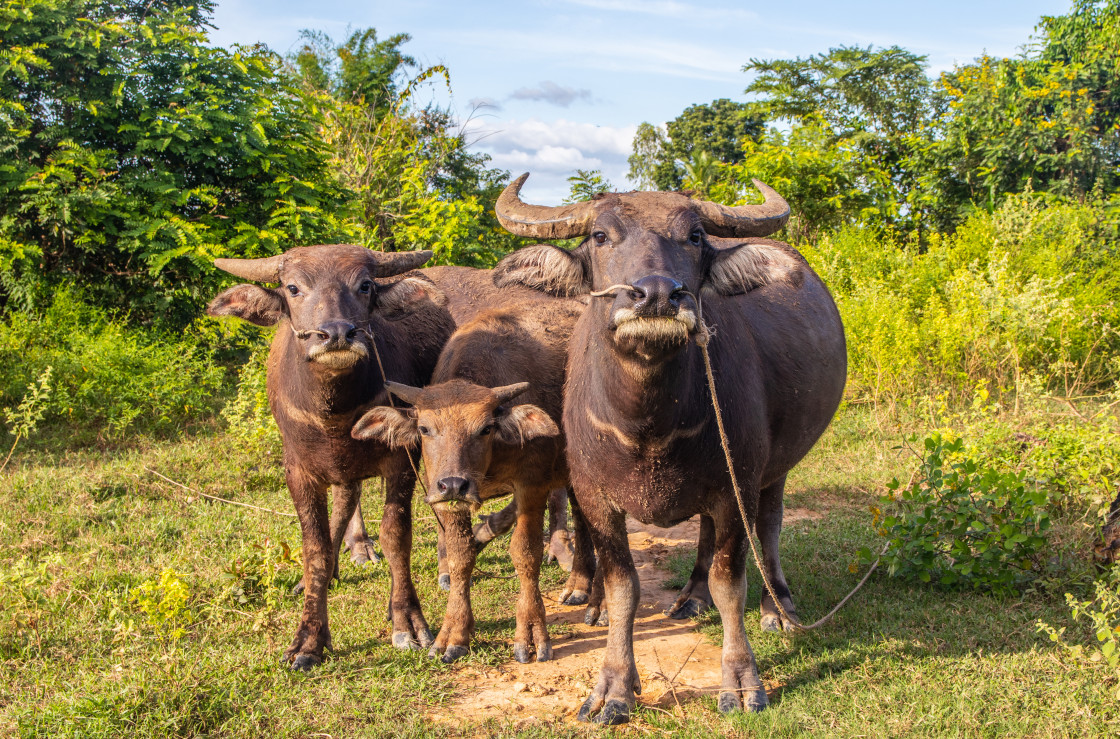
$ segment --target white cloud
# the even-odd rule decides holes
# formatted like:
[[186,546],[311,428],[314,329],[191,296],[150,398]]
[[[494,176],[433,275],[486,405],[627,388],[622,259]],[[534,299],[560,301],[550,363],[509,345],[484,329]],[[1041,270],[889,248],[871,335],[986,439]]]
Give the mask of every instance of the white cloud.
[[521,87],[510,94],[510,99],[541,101],[561,107],[568,107],[576,100],[591,101],[592,97],[590,90],[562,86],[550,80],[544,80],[536,87]]

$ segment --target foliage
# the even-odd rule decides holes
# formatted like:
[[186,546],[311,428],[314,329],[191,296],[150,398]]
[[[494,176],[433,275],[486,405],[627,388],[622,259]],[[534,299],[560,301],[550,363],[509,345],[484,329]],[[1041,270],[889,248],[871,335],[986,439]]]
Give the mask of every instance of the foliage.
[[[962,586],[1004,594],[1014,592],[1020,584],[1038,574],[1043,569],[1043,555],[1051,522],[1044,492],[1028,489],[1021,475],[1002,473],[965,458],[949,463],[949,458],[963,451],[962,440],[947,441],[937,432],[924,439],[925,455],[914,482],[904,487],[897,478],[887,485],[889,492],[880,499],[889,509],[886,513],[875,506],[873,524],[890,544],[881,558],[892,576],[951,586]],[[861,557],[870,561],[872,552],[863,548]]]
[[[192,614],[188,606],[190,595],[189,589],[174,569],[167,567],[162,570],[158,580],[148,580],[130,591],[128,598],[130,604],[144,615],[147,626],[163,639],[172,642],[178,641],[185,633],[193,618]],[[137,626],[131,619],[122,625],[122,632],[127,633]]]
[[0,170],[0,261],[22,272],[77,280],[94,303],[130,307],[134,317],[152,317],[179,327],[189,322],[219,283],[211,266],[214,256],[267,256],[295,243],[329,242],[340,231],[336,211],[348,198],[329,176],[317,107],[281,76],[281,59],[262,47],[227,50],[208,45],[205,29],[211,3],[183,6],[177,1],[117,4],[106,0],[21,0],[0,7],[0,148],[5,162]]
[[0,467],[0,472],[6,467],[17,444],[23,438],[27,438],[35,429],[46,411],[46,404],[50,394],[50,380],[53,367],[47,366],[36,380],[27,386],[27,391],[15,409],[5,408],[3,410],[9,429],[9,433],[15,437],[12,446]]
[[304,29],[300,34],[303,44],[295,54],[293,60],[301,79],[315,89],[339,100],[361,104],[375,108],[379,117],[389,113],[396,97],[405,70],[419,66],[414,58],[401,52],[400,47],[412,39],[409,34],[399,33],[378,41],[376,28],[352,31],[345,42],[336,45],[326,32]]
[[634,153],[629,157],[630,171],[628,177],[638,183],[640,189],[680,190],[687,175],[686,165],[696,162],[701,155],[705,155],[712,161],[727,164],[737,163],[743,159],[741,148],[744,143],[761,135],[763,128],[762,119],[750,111],[747,105],[726,99],[719,99],[710,103],[690,106],[677,117],[667,123],[665,133],[646,122],[639,126],[634,139]]
[[302,561],[298,549],[294,554],[286,542],[275,544],[268,538],[261,544],[253,544],[249,550],[231,561],[223,571],[229,582],[227,597],[239,606],[258,601],[281,606],[302,574]]
[[613,185],[602,174],[601,170],[586,170],[578,169],[575,175],[568,177],[568,181],[570,185],[570,195],[564,199],[564,203],[572,203],[591,200],[596,194],[613,191]]
[[256,456],[278,460],[281,447],[279,431],[271,412],[266,389],[267,368],[266,364],[270,342],[262,342],[250,355],[247,361],[239,368],[235,395],[223,408],[221,414],[226,422],[229,433],[241,448],[252,451]]
[[89,442],[94,438],[116,441],[136,432],[164,434],[180,430],[187,423],[207,418],[215,411],[225,387],[225,372],[191,332],[176,334],[131,328],[108,312],[80,301],[72,289],[61,289],[41,313],[10,312],[0,323],[0,405],[10,406],[16,403],[29,383],[42,378],[47,367],[52,368],[50,394],[35,400],[34,411],[54,433],[65,431],[69,443]]
[[1067,639],[1067,627],[1055,628],[1041,619],[1036,624],[1036,630],[1049,636],[1075,664],[1097,665],[1111,672],[1110,681],[1116,684],[1115,697],[1120,701],[1120,577],[1115,572],[1110,576],[1104,576],[1094,582],[1095,597],[1084,601],[1067,592],[1065,597],[1070,612],[1071,620],[1076,623],[1084,618],[1088,623],[1091,636],[1087,641],[1088,645],[1081,643],[1070,643]]

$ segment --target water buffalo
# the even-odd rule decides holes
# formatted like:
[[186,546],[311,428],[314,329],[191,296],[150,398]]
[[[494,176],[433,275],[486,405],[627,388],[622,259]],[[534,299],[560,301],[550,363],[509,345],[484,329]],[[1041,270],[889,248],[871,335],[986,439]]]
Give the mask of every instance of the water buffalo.
[[[354,245],[322,245],[296,248],[265,259],[217,259],[215,266],[244,279],[280,285],[275,290],[252,284],[237,285],[216,296],[207,308],[211,316],[236,316],[261,326],[280,325],[272,341],[267,367],[267,387],[270,406],[282,436],[285,475],[302,529],[305,593],[303,614],[295,638],[283,657],[295,669],[309,669],[321,662],[324,648],[331,645],[327,607],[327,588],[337,569],[342,540],[358,504],[362,480],[377,475],[385,480],[386,498],[379,537],[389,563],[392,580],[389,608],[395,646],[405,648],[416,643],[427,648],[434,640],[422,613],[410,573],[412,496],[416,478],[408,450],[353,438],[350,432],[356,420],[373,405],[388,403],[385,381],[426,384],[454,325],[443,293],[430,281],[414,274],[387,280],[422,265],[432,252],[379,253]],[[333,497],[333,509],[328,520],[328,487]],[[384,376],[374,354],[375,346],[384,366]]]
[[[580,720],[609,724],[626,722],[640,687],[633,651],[633,622],[639,587],[626,536],[625,516],[666,527],[700,513],[712,518],[714,555],[707,582],[724,627],[720,711],[761,710],[768,702],[743,624],[746,589],[746,523],[753,524],[762,545],[765,570],[787,612],[795,612],[777,554],[786,475],[823,433],[840,402],[846,377],[846,349],[840,317],[829,292],[797,252],[783,243],[757,238],[778,231],[788,218],[788,204],[771,189],[757,182],[765,203],[730,208],[677,193],[605,194],[587,202],[560,207],[528,206],[518,197],[525,174],[502,193],[495,209],[501,224],[514,234],[548,239],[585,237],[571,252],[551,245],[528,246],[506,257],[494,270],[497,285],[524,285],[556,295],[600,294],[577,322],[570,344],[563,422],[574,493],[589,524],[604,576],[610,619],[606,657],[596,685],[578,712]],[[713,329],[709,350],[736,471],[750,522],[742,521],[725,464],[700,350],[693,338],[700,332],[702,320]],[[761,604],[764,617],[779,617],[769,597]]]
[[[517,610],[514,657],[528,663],[534,651],[539,662],[552,658],[539,582],[542,548],[540,533],[549,491],[569,484],[561,433],[553,420],[561,411],[568,338],[584,305],[572,300],[521,300],[516,308],[484,313],[458,328],[444,349],[429,387],[420,389],[390,382],[390,391],[412,405],[411,410],[377,407],[366,413],[354,428],[354,437],[404,447],[420,442],[427,476],[427,502],[433,506],[445,534],[450,570],[450,591],[447,614],[430,653],[449,663],[466,654],[475,624],[470,602],[471,577],[479,547],[472,533],[470,516],[486,499],[513,494],[517,523],[509,549],[522,585]],[[570,602],[584,602],[591,580],[594,557],[577,508],[575,512],[577,550],[564,598]],[[516,397],[526,402],[511,405]]]

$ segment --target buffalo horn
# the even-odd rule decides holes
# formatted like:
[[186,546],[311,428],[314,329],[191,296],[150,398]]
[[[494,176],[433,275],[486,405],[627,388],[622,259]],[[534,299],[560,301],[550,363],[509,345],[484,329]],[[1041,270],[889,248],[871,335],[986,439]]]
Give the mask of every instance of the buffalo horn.
[[222,258],[215,259],[214,263],[217,268],[240,278],[258,282],[272,283],[279,281],[279,274],[284,257],[283,254],[270,257],[254,259]]
[[531,383],[525,382],[521,382],[505,386],[497,387],[491,390],[499,403],[505,403],[529,389]]
[[705,230],[712,235],[722,237],[758,237],[770,235],[781,229],[787,223],[790,213],[788,203],[774,190],[757,179],[752,179],[753,183],[764,196],[764,203],[731,207],[708,201],[693,201],[693,209],[701,217]]
[[519,236],[546,239],[561,239],[587,235],[594,215],[593,205],[589,202],[553,207],[526,204],[519,199],[519,192],[530,173],[524,173],[506,187],[496,202],[495,213],[501,225],[512,234]]
[[414,404],[419,395],[422,391],[422,389],[395,382],[390,381],[385,383],[385,387],[394,395],[408,403]]
[[419,267],[433,257],[433,252],[429,250],[421,250],[419,251],[389,252],[373,252],[377,266],[376,271],[376,277],[387,277],[410,271]]

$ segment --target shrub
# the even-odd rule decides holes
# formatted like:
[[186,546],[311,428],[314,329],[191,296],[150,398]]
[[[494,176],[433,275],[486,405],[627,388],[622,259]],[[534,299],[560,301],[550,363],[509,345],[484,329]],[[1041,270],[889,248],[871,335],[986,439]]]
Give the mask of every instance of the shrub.
[[57,432],[65,430],[69,441],[117,440],[134,433],[166,434],[213,414],[226,388],[226,373],[196,337],[189,333],[176,335],[131,326],[104,310],[87,305],[69,288],[56,292],[51,303],[42,313],[13,312],[0,320],[0,406],[11,408],[20,402],[28,385],[52,367],[51,394],[43,403],[42,425]]
[[1071,643],[1067,639],[1067,627],[1056,628],[1041,620],[1035,625],[1039,632],[1047,634],[1051,640],[1060,646],[1065,654],[1075,662],[1102,667],[1112,673],[1110,679],[1117,684],[1115,696],[1120,701],[1120,576],[1114,572],[1111,577],[1100,578],[1095,583],[1095,597],[1084,602],[1068,592],[1065,597],[1071,612],[1072,621],[1076,623],[1083,619],[1089,624],[1091,635],[1086,639],[1078,639],[1079,643]]
[[230,432],[241,445],[256,456],[278,458],[281,448],[279,431],[271,412],[266,391],[266,364],[269,347],[267,343],[258,346],[239,370],[235,396],[221,410]]
[[[895,478],[880,501],[894,510],[885,513],[876,506],[874,524],[889,543],[882,560],[892,576],[1008,594],[1040,572],[1050,523],[1045,492],[1029,488],[1021,475],[983,467],[968,457],[949,463],[950,458],[963,452],[962,440],[947,441],[938,432],[924,439],[925,455],[915,481],[903,487]],[[866,549],[860,552],[862,559],[871,560],[872,553]]]

